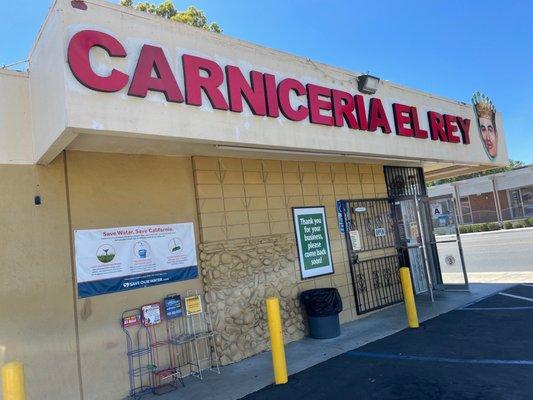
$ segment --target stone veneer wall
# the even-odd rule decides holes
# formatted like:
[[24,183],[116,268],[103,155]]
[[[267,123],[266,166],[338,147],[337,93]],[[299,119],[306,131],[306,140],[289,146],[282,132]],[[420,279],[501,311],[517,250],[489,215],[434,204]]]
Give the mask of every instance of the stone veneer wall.
[[294,273],[295,265],[295,249],[293,239],[286,234],[275,235],[202,244],[200,246],[200,258],[207,308],[210,313],[217,336],[218,349],[222,364],[228,364],[268,349],[269,338],[265,307],[265,299],[271,295],[279,298],[282,311],[284,336],[287,342],[303,337],[304,333],[303,317],[298,300],[298,281]]
[[[258,352],[266,348],[264,318],[264,310],[260,304],[265,300],[267,291],[280,293],[282,303],[286,302],[282,317],[287,342],[301,337],[301,314],[293,314],[300,307],[292,302],[300,291],[320,287],[337,287],[342,298],[344,309],[340,315],[341,324],[358,318],[356,310],[344,235],[339,232],[336,210],[336,199],[378,198],[387,196],[383,167],[377,164],[338,163],[205,157],[193,157],[193,164],[200,232],[200,263],[209,307],[214,313],[221,341],[219,348],[223,355],[223,363],[235,361]],[[325,205],[335,274],[301,281],[295,245],[291,207]],[[247,298],[255,301],[248,311],[242,301]],[[386,250],[369,253],[371,258],[386,255]],[[249,325],[254,327],[254,332],[243,333]],[[250,279],[265,279],[261,284]],[[242,310],[242,317],[237,316],[238,310]]]

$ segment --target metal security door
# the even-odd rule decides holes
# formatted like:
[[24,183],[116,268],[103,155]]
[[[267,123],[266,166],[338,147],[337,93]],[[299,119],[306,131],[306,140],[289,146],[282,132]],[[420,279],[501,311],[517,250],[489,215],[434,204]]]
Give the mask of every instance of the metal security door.
[[399,272],[399,264],[396,246],[396,237],[389,199],[373,199],[371,200],[341,200],[342,213],[351,275],[355,298],[357,313],[362,314],[403,301]]
[[423,240],[424,233],[419,212],[419,205],[417,196],[405,196],[404,198],[393,200],[394,221],[397,230],[398,242],[397,246],[402,266],[410,267],[411,277],[415,294],[420,294],[426,292],[431,289],[431,281],[429,277],[427,255]]
[[468,281],[461,240],[458,225],[457,210],[453,197],[449,195],[437,197],[421,199],[420,203],[423,219],[427,225],[426,247],[431,249],[432,256],[430,261],[434,284],[435,289],[452,290],[469,290]]

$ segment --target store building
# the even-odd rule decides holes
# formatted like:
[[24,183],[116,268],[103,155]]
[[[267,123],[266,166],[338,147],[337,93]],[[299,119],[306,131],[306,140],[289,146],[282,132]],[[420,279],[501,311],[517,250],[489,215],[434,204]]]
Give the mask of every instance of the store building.
[[[349,322],[368,312],[399,301],[397,236],[419,236],[425,222],[416,212],[426,195],[424,180],[442,178],[508,163],[501,116],[487,99],[475,97],[474,106],[380,81],[344,70],[100,1],[56,0],[52,6],[31,50],[28,73],[0,70],[0,221],[0,272],[0,342],[8,347],[8,357],[22,360],[26,365],[29,399],[120,399],[129,391],[124,339],[119,322],[122,311],[161,300],[166,294],[200,290],[213,319],[222,364],[234,362],[268,348],[263,302],[268,294],[281,297],[286,342],[305,336],[304,319],[296,297],[303,289],[337,286],[344,304],[340,321]],[[95,228],[109,233],[116,228],[157,226],[160,234],[171,224],[191,224],[198,263],[172,276],[170,283],[138,281],[132,286],[98,288],[81,276],[83,236]],[[294,232],[292,207],[325,207],[333,273],[303,280]],[[438,250],[429,250],[425,269],[420,246],[405,251],[413,272],[417,294],[439,284]],[[93,249],[104,266],[111,247]],[[358,249],[349,233],[358,230]],[[139,257],[146,258],[147,250],[138,249]],[[392,206],[401,217],[393,218]]]
[[446,195],[452,195],[461,208],[459,215],[460,223],[465,224],[492,222],[500,222],[528,218],[533,218],[533,165],[527,166],[496,174],[462,180],[456,182],[436,185],[428,188],[428,196],[435,197]]

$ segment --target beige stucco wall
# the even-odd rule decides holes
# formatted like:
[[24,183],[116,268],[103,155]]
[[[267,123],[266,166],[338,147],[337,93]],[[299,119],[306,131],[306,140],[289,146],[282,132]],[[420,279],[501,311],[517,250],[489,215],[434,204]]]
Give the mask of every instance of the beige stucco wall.
[[0,116],[0,164],[31,164],[34,158],[33,154],[30,104],[29,81],[29,74],[1,69],[0,70]]
[[[0,175],[6,186],[0,195],[1,241],[0,270],[4,279],[0,282],[0,318],[7,324],[0,324],[0,343],[8,345],[8,359],[21,359],[26,364],[28,399],[78,400],[80,393],[80,378],[84,399],[121,399],[128,391],[127,362],[125,355],[125,338],[119,324],[120,315],[126,309],[161,300],[167,294],[173,292],[184,294],[187,289],[205,290],[200,279],[81,299],[76,298],[70,243],[73,230],[119,226],[158,224],[192,221],[197,229],[197,241],[200,245],[199,260],[204,252],[219,252],[221,262],[226,262],[222,254],[229,251],[233,258],[244,255],[241,248],[252,254],[258,253],[263,266],[257,271],[268,277],[265,293],[276,289],[287,306],[287,338],[293,340],[303,335],[301,315],[298,309],[297,292],[314,287],[333,286],[340,290],[345,309],[341,314],[342,323],[357,318],[344,238],[338,230],[335,201],[344,198],[370,198],[387,196],[381,165],[200,157],[169,157],[76,152],[66,152],[48,166],[0,166]],[[294,244],[291,206],[325,205],[335,271],[334,275],[301,281]],[[256,299],[259,306],[252,314],[263,321],[260,299]],[[33,203],[34,194],[42,195],[43,204],[37,207]],[[253,354],[253,347],[235,358],[225,358],[232,361]],[[247,333],[251,342],[259,338]],[[256,273],[249,270],[246,277],[253,277]],[[245,265],[248,271],[253,265],[246,261]]]
[[[196,210],[191,159],[187,157],[170,157],[136,156],[75,152],[67,152],[67,171],[71,213],[72,229],[102,228],[107,227],[193,222],[196,227]],[[79,329],[81,372],[85,400],[105,400],[122,398],[128,392],[127,360],[125,353],[125,337],[119,325],[121,313],[125,310],[153,302],[161,301],[166,294],[174,292],[184,294],[187,289],[202,288],[200,278],[177,283],[169,284],[76,300]]]
[[[0,165],[0,180],[2,187],[0,194],[0,343],[7,346],[6,358],[10,360],[17,359],[25,364],[28,400],[64,400],[79,399],[79,383],[76,356],[76,344],[68,218],[63,159],[62,155],[46,167],[36,166]],[[35,194],[42,195],[43,204],[39,206],[34,205]]]
[[[34,163],[40,158],[44,151],[50,149],[52,155],[45,160],[47,162],[61,152],[74,137],[73,132],[65,131],[67,116],[66,96],[64,84],[65,72],[56,67],[54,60],[58,59],[64,59],[64,47],[62,43],[62,38],[65,34],[64,21],[61,10],[55,1],[38,35],[38,45],[35,45],[31,53],[29,64],[30,75],[29,84],[31,96],[30,100],[32,119],[31,131],[33,144],[32,149]],[[61,136],[56,134],[62,132]]]
[[342,322],[351,321],[357,317],[344,236],[339,232],[336,208],[336,200],[344,199],[386,197],[387,194],[382,166],[377,164],[357,164],[269,160],[207,157],[193,157],[197,194],[200,229],[203,242],[212,242],[280,234],[294,233],[291,207],[325,205],[335,274],[323,277],[301,281],[297,259],[293,264],[292,272],[295,276],[300,291],[317,287],[337,287],[343,300],[344,310],[340,316]]

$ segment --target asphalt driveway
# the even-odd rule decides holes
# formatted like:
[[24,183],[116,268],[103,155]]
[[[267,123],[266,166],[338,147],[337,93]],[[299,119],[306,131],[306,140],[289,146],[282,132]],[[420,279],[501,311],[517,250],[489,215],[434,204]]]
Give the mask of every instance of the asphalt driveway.
[[407,329],[336,357],[289,377],[289,382],[285,385],[266,387],[243,398],[246,399],[307,399],[380,399],[445,399],[470,400],[533,399],[533,285],[524,284],[516,286],[467,306],[457,309],[425,322],[416,330]]

